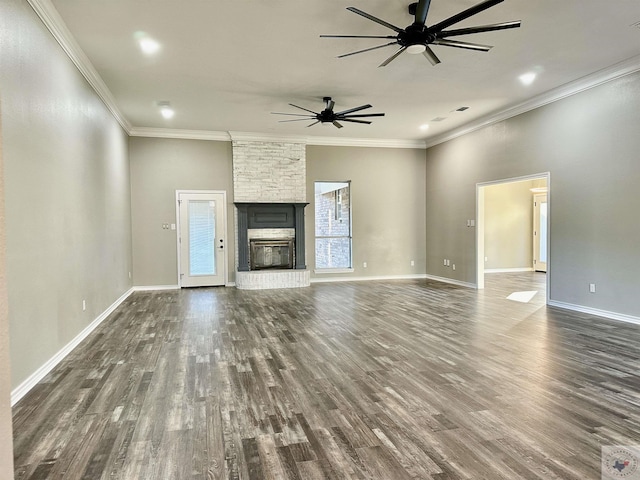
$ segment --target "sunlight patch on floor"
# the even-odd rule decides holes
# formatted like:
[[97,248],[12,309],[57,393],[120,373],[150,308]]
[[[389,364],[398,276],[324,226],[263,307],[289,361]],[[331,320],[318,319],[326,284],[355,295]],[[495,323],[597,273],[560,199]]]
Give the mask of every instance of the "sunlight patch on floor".
[[537,293],[537,291],[524,291],[520,292],[515,292],[511,294],[507,297],[507,299],[515,301],[524,303],[528,303]]

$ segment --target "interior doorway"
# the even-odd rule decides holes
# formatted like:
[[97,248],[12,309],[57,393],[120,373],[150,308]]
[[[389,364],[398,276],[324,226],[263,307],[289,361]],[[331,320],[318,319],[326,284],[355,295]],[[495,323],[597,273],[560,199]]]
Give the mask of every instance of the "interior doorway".
[[543,193],[535,193],[533,197],[533,210],[534,214],[533,227],[533,265],[534,271],[547,272],[547,253],[548,247],[547,240],[547,215],[548,211],[547,192]]
[[227,263],[226,244],[226,192],[206,191],[176,191],[177,200],[178,236],[178,269],[179,287],[221,286],[226,284],[226,267]]
[[[476,283],[478,289],[485,289],[485,274],[492,273],[549,271],[550,209],[549,195],[550,187],[550,173],[544,173],[476,184],[476,270],[477,274]],[[544,207],[538,212],[539,222],[536,228],[534,195],[545,195]],[[549,298],[549,282],[545,280],[546,303]],[[517,196],[511,197],[512,190]],[[539,264],[544,258],[544,265]],[[536,235],[541,242],[535,240]],[[501,241],[503,245],[495,245]]]

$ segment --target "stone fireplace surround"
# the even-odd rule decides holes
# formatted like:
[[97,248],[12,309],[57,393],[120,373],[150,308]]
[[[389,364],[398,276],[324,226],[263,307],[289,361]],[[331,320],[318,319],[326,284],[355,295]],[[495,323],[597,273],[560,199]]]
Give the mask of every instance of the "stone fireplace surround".
[[[306,151],[304,143],[293,141],[275,141],[269,138],[248,138],[238,134],[232,135],[234,197],[236,209],[237,266],[236,275],[236,287],[240,289],[260,289],[305,287],[310,285],[310,273],[305,264],[304,227],[304,208],[306,204]],[[249,238],[273,239],[286,237],[294,238],[295,265],[293,269],[282,269],[250,270],[249,257]]]

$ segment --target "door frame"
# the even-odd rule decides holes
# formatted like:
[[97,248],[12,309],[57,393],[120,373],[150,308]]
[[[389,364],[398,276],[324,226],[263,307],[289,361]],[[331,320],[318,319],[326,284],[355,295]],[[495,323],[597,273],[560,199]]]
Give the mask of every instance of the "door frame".
[[[548,211],[548,191],[543,193],[533,193],[533,228],[534,232],[533,245],[533,267],[534,271],[547,272],[547,261],[541,262],[536,258],[539,253],[541,241],[538,233],[542,224],[540,220],[541,215],[540,210],[540,203],[547,203],[547,213]],[[540,263],[544,263],[544,270],[537,270],[536,267]],[[539,201],[544,196],[544,202]],[[548,241],[545,246],[548,248]]]
[[222,220],[224,233],[225,242],[223,266],[223,274],[224,286],[228,286],[228,246],[227,203],[227,192],[222,190],[175,190],[176,224],[177,271],[178,288],[182,288],[182,280],[180,275],[181,269],[180,233],[180,207],[179,200],[180,194],[221,194],[223,198],[224,207],[222,208],[223,216]]
[[485,207],[484,202],[484,187],[530,180],[536,180],[545,179],[547,186],[547,200],[548,204],[547,217],[547,260],[546,285],[546,299],[545,303],[549,304],[551,278],[550,274],[551,268],[552,255],[550,242],[551,234],[551,183],[550,172],[547,172],[503,179],[493,181],[476,183],[476,237],[475,241],[476,247],[476,289],[484,289],[484,277],[485,273],[484,262],[485,253],[484,236]]

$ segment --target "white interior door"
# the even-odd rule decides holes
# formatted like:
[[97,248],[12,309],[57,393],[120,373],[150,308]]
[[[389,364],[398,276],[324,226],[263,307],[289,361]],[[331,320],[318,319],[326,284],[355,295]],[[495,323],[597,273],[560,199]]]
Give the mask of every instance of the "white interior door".
[[226,229],[225,213],[226,201],[226,192],[178,192],[179,230],[178,234],[179,248],[179,279],[181,287],[208,286],[217,286],[224,285],[226,277],[225,271],[226,263],[225,259]]
[[548,206],[546,194],[535,194],[533,199],[534,207],[534,223],[533,230],[534,236],[533,241],[534,247],[533,258],[534,264],[533,266],[535,271],[547,272],[547,254],[548,250],[547,241],[547,222]]

